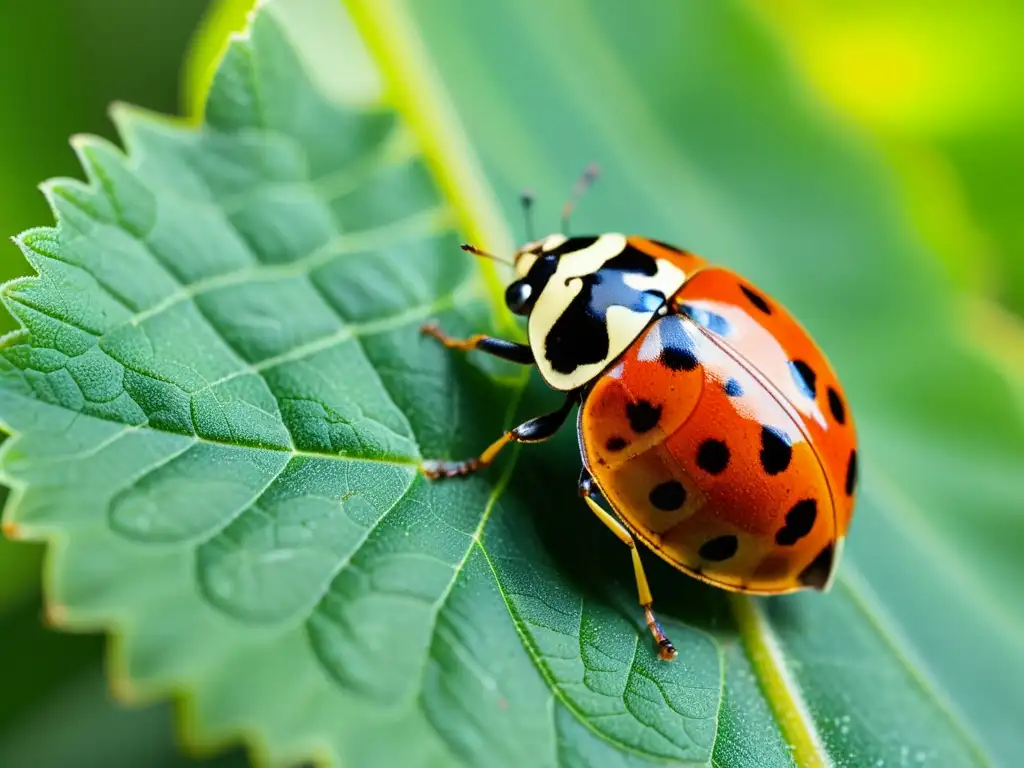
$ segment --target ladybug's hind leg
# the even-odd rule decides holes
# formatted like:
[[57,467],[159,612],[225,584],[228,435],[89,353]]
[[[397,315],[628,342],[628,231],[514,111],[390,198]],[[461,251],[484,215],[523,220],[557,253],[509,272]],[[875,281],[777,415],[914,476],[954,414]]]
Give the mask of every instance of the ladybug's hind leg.
[[488,466],[502,449],[511,442],[530,443],[544,442],[554,436],[564,423],[578,399],[577,392],[569,392],[562,406],[556,411],[533,418],[507,432],[492,443],[480,456],[462,461],[425,460],[422,465],[422,471],[429,478],[434,479],[447,478],[470,474]]
[[600,492],[589,473],[585,470],[580,474],[579,493],[595,515],[624,543],[630,548],[638,592],[639,601],[644,610],[646,622],[657,645],[659,658],[666,661],[674,659],[677,655],[676,649],[664,632],[652,609],[653,599],[635,540],[625,526],[615,517],[598,504],[594,497],[600,496]]

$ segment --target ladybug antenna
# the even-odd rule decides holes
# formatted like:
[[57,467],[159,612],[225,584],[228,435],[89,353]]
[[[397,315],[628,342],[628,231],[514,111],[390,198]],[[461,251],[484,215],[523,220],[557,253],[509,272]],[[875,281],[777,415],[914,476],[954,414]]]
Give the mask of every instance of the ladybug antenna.
[[481,257],[488,258],[506,265],[513,266],[511,261],[507,259],[498,257],[475,246],[470,244],[461,244],[461,249],[465,251]]
[[523,213],[526,237],[528,242],[533,242],[535,238],[535,231],[532,211],[533,211],[534,196],[532,192],[525,190],[520,193],[520,204]]
[[577,204],[584,194],[592,185],[598,177],[599,173],[599,168],[595,163],[591,163],[585,170],[576,183],[571,196],[566,202],[563,207],[562,216],[562,233],[567,236],[569,235],[569,224],[571,216]]

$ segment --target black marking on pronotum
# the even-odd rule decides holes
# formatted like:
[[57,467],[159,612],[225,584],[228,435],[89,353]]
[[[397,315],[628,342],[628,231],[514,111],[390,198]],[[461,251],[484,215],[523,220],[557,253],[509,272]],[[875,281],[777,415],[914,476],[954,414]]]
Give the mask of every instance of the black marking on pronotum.
[[675,511],[681,508],[685,503],[687,495],[685,487],[678,480],[669,480],[659,484],[652,489],[649,494],[649,500],[654,507],[663,511]]
[[622,306],[639,313],[653,313],[666,301],[663,292],[656,290],[638,290],[625,280],[628,274],[652,276],[658,273],[657,261],[651,256],[628,245],[621,253],[605,262],[597,272],[571,278],[581,282],[581,289],[552,326],[545,340],[545,355],[554,370],[561,374],[570,374],[580,366],[604,361],[608,357],[610,343],[607,326],[607,312],[611,306]]
[[794,360],[789,362],[790,372],[795,384],[808,399],[815,399],[816,395],[816,374],[812,368],[803,360]]
[[682,370],[691,371],[697,367],[698,361],[695,342],[686,331],[683,321],[677,317],[670,317],[658,322],[660,349],[658,360],[668,368],[678,371]]
[[688,304],[683,304],[680,308],[681,313],[686,316],[702,327],[715,334],[721,336],[728,336],[731,332],[731,327],[727,319],[720,314]]
[[727,534],[709,540],[702,545],[698,552],[699,557],[705,560],[720,562],[728,559],[735,555],[738,549],[738,540],[735,535]]
[[742,284],[740,286],[741,290],[751,303],[762,312],[770,315],[772,312],[771,308],[766,299],[754,290]]
[[635,403],[628,403],[626,407],[626,415],[632,429],[637,433],[644,433],[656,426],[660,418],[662,408],[661,405],[655,406],[645,400],[641,400]]
[[782,429],[763,425],[761,433],[761,444],[760,459],[762,467],[767,475],[776,475],[786,470],[791,462],[792,454],[792,440]]
[[819,553],[810,564],[803,569],[798,577],[798,581],[803,585],[821,590],[827,583],[833,567],[834,555],[834,545],[830,542]]
[[817,514],[817,502],[813,499],[805,499],[796,503],[787,513],[785,526],[776,532],[776,543],[781,546],[791,546],[804,537],[812,530]]

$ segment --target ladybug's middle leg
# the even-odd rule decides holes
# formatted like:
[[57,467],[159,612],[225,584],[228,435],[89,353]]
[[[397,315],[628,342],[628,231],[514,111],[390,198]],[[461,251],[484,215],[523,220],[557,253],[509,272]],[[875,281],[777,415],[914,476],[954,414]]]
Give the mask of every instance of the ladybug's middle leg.
[[644,610],[646,622],[657,645],[659,658],[666,661],[674,659],[677,655],[676,649],[664,632],[652,609],[652,596],[636,543],[628,529],[615,517],[598,504],[594,497],[600,495],[600,491],[589,474],[585,469],[580,478],[579,493],[595,515],[624,543],[630,548],[638,592],[639,601]]
[[472,473],[489,465],[503,448],[511,442],[530,443],[543,442],[553,437],[565,422],[574,405],[578,402],[578,395],[574,390],[567,394],[564,404],[556,411],[533,418],[505,433],[491,444],[480,456],[462,461],[428,460],[423,462],[422,471],[430,479],[448,478]]
[[465,339],[456,339],[447,335],[434,323],[427,323],[421,327],[421,332],[434,338],[441,342],[446,348],[467,351],[476,349],[511,362],[532,366],[535,362],[531,348],[527,345],[479,334],[475,334]]

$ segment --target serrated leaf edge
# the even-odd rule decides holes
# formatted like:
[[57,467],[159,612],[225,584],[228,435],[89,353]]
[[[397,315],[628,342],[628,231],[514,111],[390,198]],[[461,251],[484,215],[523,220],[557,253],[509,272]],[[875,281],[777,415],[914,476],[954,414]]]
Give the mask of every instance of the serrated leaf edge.
[[[272,765],[271,755],[284,759],[285,764],[305,764],[311,761],[324,766],[333,765],[336,755],[328,743],[310,749],[308,745],[288,754],[273,750],[259,729],[241,726],[213,731],[202,727],[196,714],[199,688],[194,679],[180,676],[173,681],[136,686],[128,673],[125,647],[130,638],[130,632],[123,619],[112,612],[96,620],[73,615],[66,606],[53,599],[55,572],[68,544],[69,535],[60,528],[24,525],[16,521],[29,485],[0,469],[0,482],[11,490],[3,508],[0,533],[13,541],[33,541],[45,544],[42,574],[45,624],[66,632],[103,634],[107,640],[104,659],[109,692],[115,700],[129,706],[139,706],[167,699],[174,702],[181,744],[186,753],[199,757],[211,757],[235,746],[245,746],[254,765]],[[142,121],[167,125],[178,129],[195,130],[191,120],[157,113],[117,101],[109,111],[125,150],[96,136],[77,134],[70,137],[69,142],[87,176],[87,183],[71,178],[48,179],[38,185],[56,221],[59,217],[52,195],[54,186],[64,184],[85,189],[100,185],[100,180],[92,176],[93,164],[84,151],[92,144],[104,144],[117,153],[130,156],[132,149],[132,123]],[[4,466],[6,457],[19,443],[18,432],[0,418],[0,430],[11,437],[0,445],[0,467]],[[32,250],[25,239],[35,235],[53,235],[58,226],[41,226],[24,231],[11,239],[25,252]],[[414,308],[425,317],[439,310],[459,293],[474,287],[472,278],[431,306]],[[0,300],[10,301],[8,293],[23,284],[39,279],[40,275],[37,269],[36,274],[19,276],[0,284]],[[229,43],[249,40],[254,16],[268,2],[260,0],[247,15],[245,29],[231,34]],[[392,323],[408,323],[411,313],[407,311],[398,316],[366,322],[364,332],[383,330]],[[434,225],[449,223],[450,211],[434,210],[423,216],[413,216],[421,226],[424,217]],[[30,334],[26,328],[20,327],[0,337],[0,349]],[[127,425],[113,440],[146,425]],[[310,454],[320,459],[331,457],[325,454]],[[410,462],[385,461],[392,464],[406,464]],[[396,158],[401,156],[401,141],[399,147]],[[292,448],[285,452],[303,453]]]

